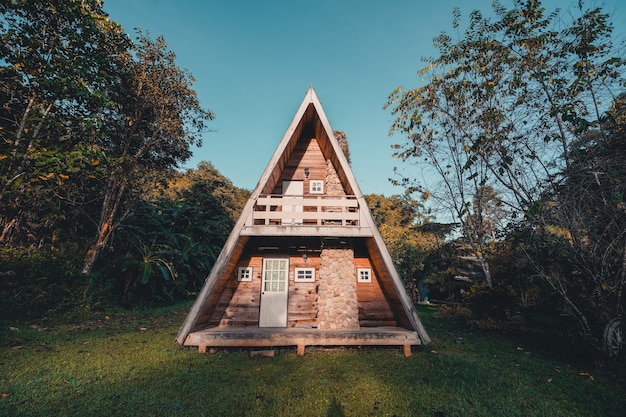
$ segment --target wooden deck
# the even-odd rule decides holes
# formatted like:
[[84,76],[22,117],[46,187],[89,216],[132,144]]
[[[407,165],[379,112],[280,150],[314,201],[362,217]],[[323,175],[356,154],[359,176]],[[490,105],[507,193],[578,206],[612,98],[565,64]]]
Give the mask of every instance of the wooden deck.
[[265,347],[296,346],[298,355],[303,356],[306,346],[402,346],[405,357],[411,356],[411,346],[422,344],[417,332],[398,327],[386,327],[364,328],[356,330],[325,330],[301,328],[235,328],[215,327],[189,334],[184,343],[185,346],[198,346],[199,352],[204,353],[208,347]]

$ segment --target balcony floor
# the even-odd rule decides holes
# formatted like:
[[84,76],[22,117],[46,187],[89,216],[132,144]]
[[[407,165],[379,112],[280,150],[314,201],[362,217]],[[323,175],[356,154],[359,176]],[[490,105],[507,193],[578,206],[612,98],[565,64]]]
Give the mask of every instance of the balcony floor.
[[260,225],[244,226],[241,235],[248,236],[317,236],[340,237],[373,237],[372,230],[368,227],[349,226],[349,227],[337,225],[323,226],[302,224],[304,225]]

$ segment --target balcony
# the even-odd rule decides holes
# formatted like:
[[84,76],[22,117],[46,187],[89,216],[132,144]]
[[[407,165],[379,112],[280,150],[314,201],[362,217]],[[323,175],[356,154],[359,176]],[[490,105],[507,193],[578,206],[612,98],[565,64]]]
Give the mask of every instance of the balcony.
[[358,201],[356,196],[311,196],[265,195],[258,198],[251,217],[244,228],[243,234],[250,235],[256,235],[339,236],[372,236],[368,225],[363,224]]

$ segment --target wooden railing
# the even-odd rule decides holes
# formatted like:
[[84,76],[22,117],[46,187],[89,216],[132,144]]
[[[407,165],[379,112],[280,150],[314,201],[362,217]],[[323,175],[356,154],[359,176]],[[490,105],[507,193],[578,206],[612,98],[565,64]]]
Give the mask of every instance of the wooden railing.
[[304,226],[308,225],[319,226],[359,226],[359,209],[358,202],[355,196],[310,196],[266,195],[258,198],[254,208],[253,217],[254,225]]

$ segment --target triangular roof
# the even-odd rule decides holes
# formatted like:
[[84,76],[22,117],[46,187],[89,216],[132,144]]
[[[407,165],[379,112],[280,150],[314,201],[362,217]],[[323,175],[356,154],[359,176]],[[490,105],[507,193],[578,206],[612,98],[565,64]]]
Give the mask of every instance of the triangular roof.
[[393,301],[400,304],[406,314],[405,327],[409,327],[416,331],[423,344],[429,343],[430,339],[415,310],[414,306],[405,289],[386,246],[378,230],[347,160],[336,138],[315,91],[310,87],[270,161],[265,169],[224,246],[201,291],[181,327],[175,341],[181,344],[203,316],[203,307],[210,302],[211,294],[232,258],[240,255],[247,240],[244,229],[252,224],[252,219],[255,203],[261,195],[270,194],[280,179],[281,174],[294,149],[303,129],[314,129],[313,135],[318,141],[324,157],[332,162],[341,182],[348,193],[355,196],[359,203],[362,228],[369,229],[367,236],[372,238],[368,247],[384,263],[388,280],[392,283]]

